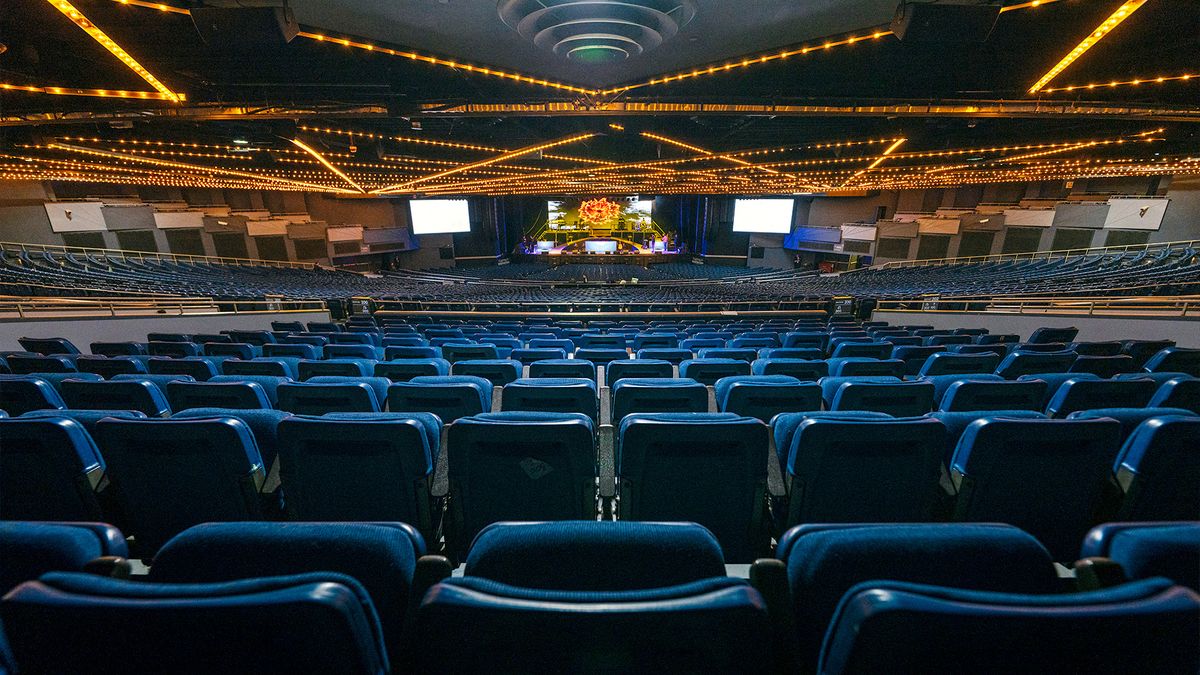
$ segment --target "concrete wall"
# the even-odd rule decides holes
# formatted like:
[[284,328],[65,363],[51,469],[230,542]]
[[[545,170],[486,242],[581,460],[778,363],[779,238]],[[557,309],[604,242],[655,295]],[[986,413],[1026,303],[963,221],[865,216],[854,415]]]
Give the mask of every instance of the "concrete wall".
[[916,312],[874,311],[871,320],[886,321],[894,325],[930,325],[937,329],[958,328],[985,328],[996,334],[1018,334],[1024,339],[1039,327],[1076,327],[1080,329],[1078,341],[1106,341],[1128,339],[1174,339],[1180,347],[1200,348],[1200,319],[1138,317],[1134,318],[1085,316],[1024,315],[954,312]]

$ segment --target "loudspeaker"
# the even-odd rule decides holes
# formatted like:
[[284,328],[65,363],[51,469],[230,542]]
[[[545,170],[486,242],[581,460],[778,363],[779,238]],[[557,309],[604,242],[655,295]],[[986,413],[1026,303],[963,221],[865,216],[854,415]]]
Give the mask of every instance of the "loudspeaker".
[[282,46],[296,37],[299,27],[292,10],[287,7],[251,7],[245,8],[223,7],[196,7],[190,10],[193,22],[203,41],[210,46],[250,51],[265,46]]
[[988,38],[999,16],[1001,5],[975,0],[950,0],[934,3],[901,1],[891,22],[891,31],[903,42],[982,43]]
[[749,249],[749,259],[763,259],[765,256],[765,248],[758,246],[751,246]]
[[452,260],[455,258],[454,247],[452,246],[443,246],[438,248],[439,254],[439,259],[444,260]]

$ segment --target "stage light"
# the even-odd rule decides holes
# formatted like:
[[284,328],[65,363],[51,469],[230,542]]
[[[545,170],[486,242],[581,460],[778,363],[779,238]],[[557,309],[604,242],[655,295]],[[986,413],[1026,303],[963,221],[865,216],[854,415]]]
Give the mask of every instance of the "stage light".
[[1028,93],[1033,94],[1037,93],[1058,75],[1141,7],[1148,0],[1127,0],[1120,7],[1076,46],[1030,88]]

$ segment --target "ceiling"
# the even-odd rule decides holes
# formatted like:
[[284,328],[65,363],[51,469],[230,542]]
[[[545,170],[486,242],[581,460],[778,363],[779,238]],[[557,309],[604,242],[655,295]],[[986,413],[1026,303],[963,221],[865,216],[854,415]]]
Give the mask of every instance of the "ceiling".
[[536,46],[502,21],[495,0],[290,0],[302,34],[286,44],[247,43],[217,49],[201,41],[184,0],[160,8],[142,0],[72,0],[78,20],[98,27],[156,80],[158,90],[82,29],[52,0],[8,0],[0,5],[0,177],[92,182],[322,190],[360,195],[668,192],[820,192],[1026,180],[1197,172],[1200,167],[1200,4],[1192,0],[1149,0],[1034,95],[1029,87],[1119,8],[1123,0],[1009,0],[985,43],[901,41],[888,30],[898,0],[693,0],[695,17],[661,45],[619,63],[584,64]]

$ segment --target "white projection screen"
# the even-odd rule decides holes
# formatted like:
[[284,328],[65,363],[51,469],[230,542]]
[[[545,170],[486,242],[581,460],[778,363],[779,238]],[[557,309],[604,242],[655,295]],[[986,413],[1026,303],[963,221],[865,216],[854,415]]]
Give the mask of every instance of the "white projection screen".
[[462,233],[470,231],[470,225],[468,201],[464,199],[446,200],[413,200],[409,202],[413,235],[449,233]]
[[757,198],[755,199],[736,199],[735,204],[733,226],[733,232],[756,233],[790,234],[792,228],[794,199],[771,199]]

